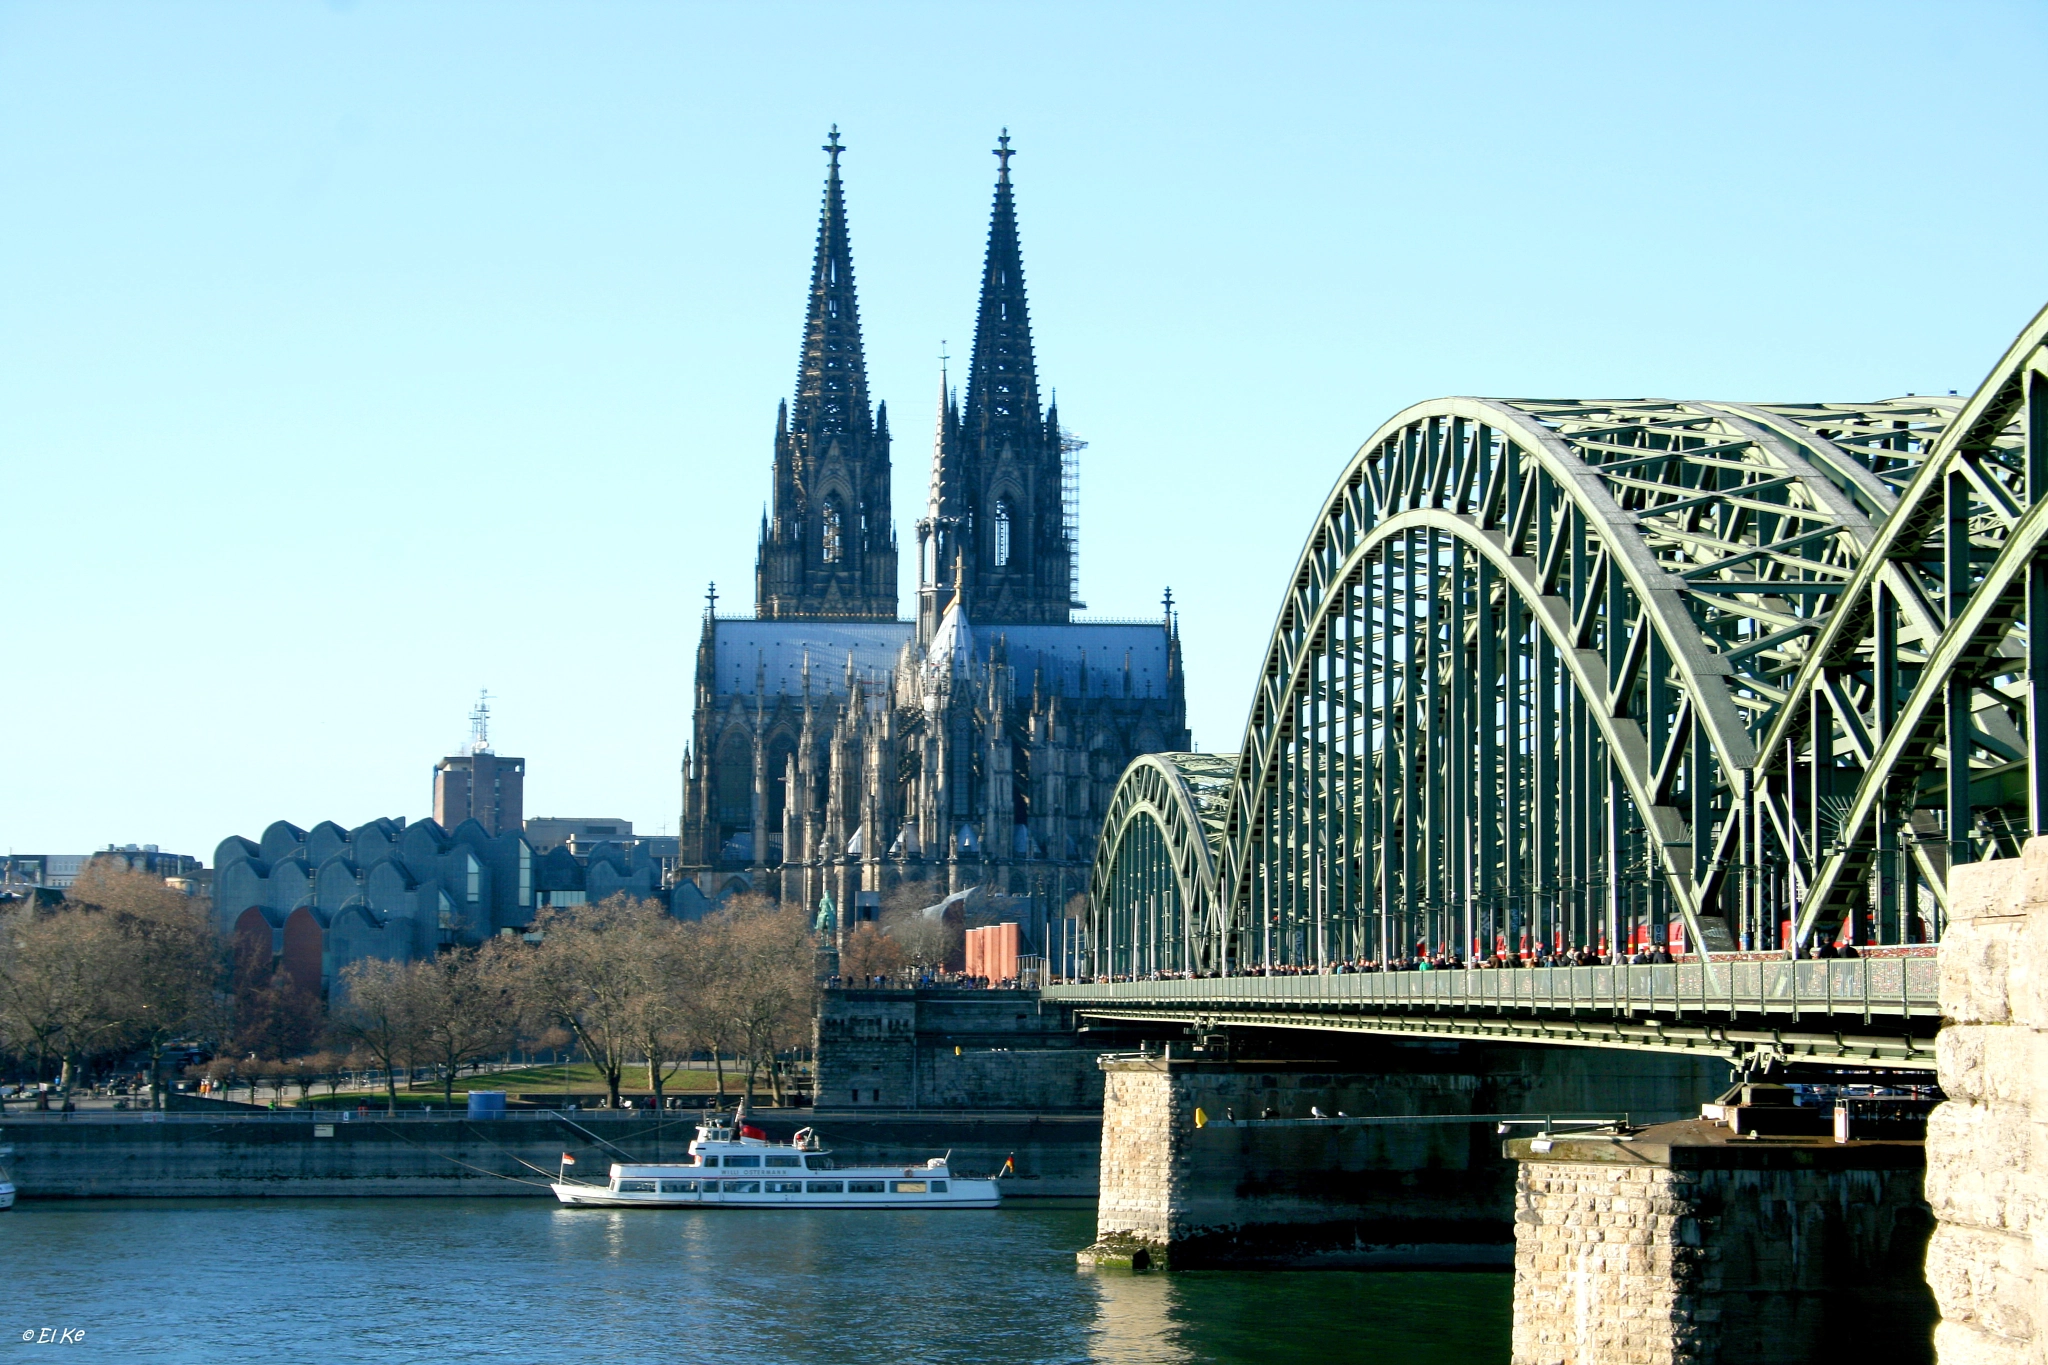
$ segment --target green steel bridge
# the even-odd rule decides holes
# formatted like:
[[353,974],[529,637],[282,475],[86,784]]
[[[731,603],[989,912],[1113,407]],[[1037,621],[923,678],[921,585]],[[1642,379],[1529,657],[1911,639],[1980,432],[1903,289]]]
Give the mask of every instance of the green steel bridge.
[[[1057,988],[1123,1017],[1217,1018],[1246,1012],[1344,1018],[1546,1020],[1595,1014],[1772,1032],[1770,974],[1820,970],[1830,987],[1801,993],[1798,1019],[1880,1029],[1935,1017],[1933,962],[1873,981],[1941,940],[1949,866],[2007,856],[2048,826],[2048,721],[2038,722],[2048,614],[2048,311],[2014,340],[1975,394],[1843,404],[1437,399],[1396,414],[1354,455],[1321,508],[1286,587],[1238,753],[1147,755],[1127,769],[1108,809],[1093,873],[1086,984]],[[1674,966],[1568,968],[1584,985],[1542,986],[1548,971],[1325,974],[1341,963],[1647,949],[1673,949]],[[1860,960],[1810,962],[1852,943]],[[1633,973],[1671,970],[1668,989]]]

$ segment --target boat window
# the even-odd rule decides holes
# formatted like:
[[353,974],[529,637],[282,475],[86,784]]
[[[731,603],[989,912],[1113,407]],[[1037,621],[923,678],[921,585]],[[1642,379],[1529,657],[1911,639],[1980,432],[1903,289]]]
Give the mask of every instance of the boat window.
[[694,1180],[665,1180],[660,1183],[660,1192],[664,1194],[683,1194],[696,1193],[698,1182]]
[[724,1182],[724,1193],[729,1194],[748,1194],[761,1192],[761,1182],[757,1180],[749,1180],[735,1181],[729,1180]]
[[882,1193],[885,1189],[884,1182],[877,1180],[848,1180],[847,1185],[847,1193]]
[[921,1194],[927,1192],[927,1182],[921,1181],[895,1181],[893,1185],[893,1192],[900,1194]]
[[765,1182],[766,1193],[803,1193],[803,1182],[794,1180],[772,1180]]
[[930,1182],[931,1190],[934,1193],[944,1193],[948,1192],[948,1182],[944,1180],[935,1180]]
[[807,1182],[806,1187],[808,1193],[831,1194],[837,1194],[845,1192],[845,1182],[834,1180],[816,1180]]
[[796,1155],[770,1155],[765,1158],[765,1166],[772,1168],[801,1168],[801,1159]]
[[719,1157],[716,1155],[706,1155],[699,1158],[700,1165],[710,1168],[716,1168],[719,1164]]
[[644,1192],[651,1193],[656,1192],[657,1182],[650,1180],[618,1180],[615,1185],[615,1189],[620,1192]]
[[807,1169],[821,1171],[834,1170],[836,1165],[829,1156],[812,1156],[807,1159]]
[[749,1168],[761,1166],[761,1157],[754,1155],[728,1155],[725,1159],[725,1166],[729,1168]]

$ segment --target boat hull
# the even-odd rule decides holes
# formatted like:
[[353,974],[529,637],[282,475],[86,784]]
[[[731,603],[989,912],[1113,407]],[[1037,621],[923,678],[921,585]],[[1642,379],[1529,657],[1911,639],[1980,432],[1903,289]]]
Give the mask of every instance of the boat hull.
[[570,1207],[665,1209],[985,1209],[999,1207],[1002,1195],[994,1180],[954,1180],[949,1181],[953,1188],[943,1194],[820,1194],[798,1193],[724,1194],[665,1194],[616,1191],[603,1186],[554,1181],[550,1187],[560,1202]]
[[0,1182],[0,1210],[11,1209],[15,1203],[16,1195],[15,1186],[10,1183]]

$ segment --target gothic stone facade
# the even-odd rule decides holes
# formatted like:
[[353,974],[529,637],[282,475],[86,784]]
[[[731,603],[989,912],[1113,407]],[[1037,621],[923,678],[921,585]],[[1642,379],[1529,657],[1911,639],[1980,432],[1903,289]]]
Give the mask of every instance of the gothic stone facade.
[[1040,402],[1005,136],[964,405],[941,377],[927,513],[918,523],[918,607],[915,620],[897,619],[896,542],[890,521],[887,407],[870,410],[835,137],[825,188],[796,398],[777,415],[772,499],[761,530],[754,616],[738,620],[706,611],[696,664],[694,740],[686,759],[681,872],[712,897],[744,885],[812,906],[828,891],[839,908],[910,882],[938,897],[976,887],[1059,906],[1085,888],[1101,817],[1117,777],[1136,754],[1189,747],[1179,641],[1171,612],[1147,622],[1073,621],[1073,540],[1062,502],[1063,451],[1057,409]]

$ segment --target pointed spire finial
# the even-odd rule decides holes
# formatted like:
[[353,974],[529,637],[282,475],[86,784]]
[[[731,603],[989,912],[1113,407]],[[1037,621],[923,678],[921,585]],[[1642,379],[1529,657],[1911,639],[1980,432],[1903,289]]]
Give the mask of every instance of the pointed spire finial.
[[845,148],[840,142],[836,122],[831,125],[828,142],[820,149],[827,151],[830,158],[829,172],[836,176],[839,168],[839,156]]
[[1009,172],[1009,159],[1017,153],[1010,146],[1011,139],[1004,126],[998,139],[999,147],[992,152],[999,158],[999,178],[1007,180]]

